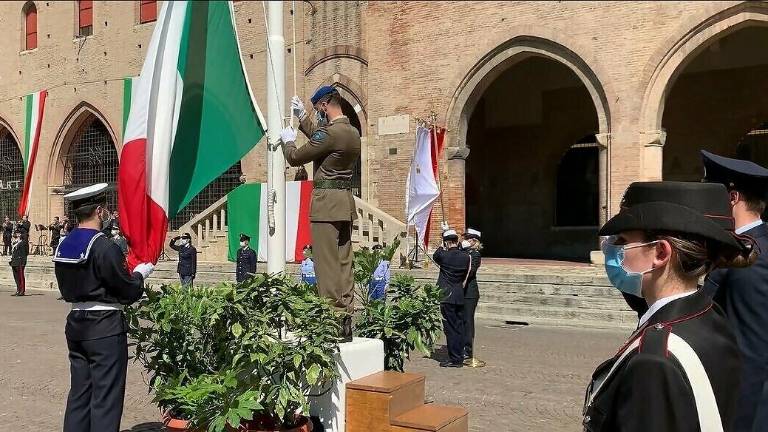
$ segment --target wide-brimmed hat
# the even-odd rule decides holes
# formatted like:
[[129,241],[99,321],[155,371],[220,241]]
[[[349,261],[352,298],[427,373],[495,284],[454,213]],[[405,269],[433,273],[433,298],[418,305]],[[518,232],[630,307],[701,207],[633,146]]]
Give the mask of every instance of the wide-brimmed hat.
[[674,182],[637,182],[631,184],[625,193],[620,212],[610,219],[600,230],[599,234],[605,236],[633,230],[648,231],[661,231],[673,233],[691,234],[719,243],[723,246],[739,251],[748,249],[751,245],[737,237],[733,230],[733,223],[728,192],[724,185],[713,183]]

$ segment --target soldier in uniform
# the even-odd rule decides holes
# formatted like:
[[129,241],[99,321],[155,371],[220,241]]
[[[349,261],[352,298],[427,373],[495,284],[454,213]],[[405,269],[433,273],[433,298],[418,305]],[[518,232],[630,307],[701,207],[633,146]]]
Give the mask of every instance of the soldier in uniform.
[[463,237],[462,245],[462,249],[470,255],[472,267],[468,276],[464,298],[465,339],[464,358],[469,359],[473,358],[473,345],[475,333],[475,312],[479,299],[479,289],[476,276],[481,264],[481,232],[472,228],[468,228]]
[[708,183],[659,182],[640,182],[629,185],[621,210],[601,228],[600,235],[609,237],[603,243],[606,273],[612,285],[621,291],[644,299],[650,307],[640,319],[638,328],[612,358],[601,364],[594,373],[586,394],[583,423],[586,431],[652,431],[656,432],[699,431],[732,431],[737,405],[741,359],[736,340],[721,310],[698,286],[698,279],[715,267],[742,267],[754,262],[757,254],[754,243],[735,234],[731,218],[727,191],[723,185]]
[[768,431],[768,331],[768,243],[768,228],[760,218],[765,209],[768,190],[768,170],[752,162],[722,157],[702,150],[703,161],[705,168],[705,181],[721,183],[727,187],[737,234],[750,237],[756,241],[762,253],[754,264],[747,268],[714,270],[707,278],[703,289],[723,308],[735,334],[743,357],[743,365],[740,396],[734,430],[739,432]]
[[11,251],[11,242],[14,229],[14,225],[8,216],[5,216],[2,228],[3,251],[2,255],[10,255]]
[[52,224],[48,227],[50,232],[50,246],[52,250],[51,254],[54,254],[60,240],[61,224],[57,215],[54,219]]
[[314,125],[297,95],[292,100],[292,111],[300,121],[300,129],[309,139],[309,143],[299,148],[295,147],[297,132],[289,126],[281,132],[284,154],[290,166],[300,166],[313,161],[314,177],[310,215],[313,250],[319,294],[331,300],[336,309],[346,314],[342,327],[342,338],[346,341],[352,341],[351,314],[353,310],[353,292],[354,288],[352,242],[352,223],[356,216],[354,200],[351,191],[354,168],[360,154],[361,144],[359,133],[342,112],[341,104],[342,98],[332,86],[323,86],[316,91],[311,100],[316,112],[317,121]]
[[9,263],[11,267],[16,285],[16,293],[12,296],[25,296],[25,288],[26,284],[25,273],[25,269],[29,253],[29,243],[21,231],[17,229],[14,234],[11,251],[11,257]]
[[466,337],[464,327],[464,305],[465,287],[471,267],[471,257],[465,252],[459,249],[458,236],[455,230],[450,229],[443,232],[443,245],[434,252],[433,260],[440,268],[437,284],[442,290],[443,296],[440,307],[443,319],[443,325],[446,338],[449,360],[440,363],[441,367],[459,368],[463,366],[465,341]]
[[237,252],[236,275],[236,281],[239,283],[251,278],[256,273],[257,267],[257,255],[253,249],[249,247],[250,238],[248,235],[240,233],[240,247]]
[[189,233],[185,233],[181,236],[177,236],[170,240],[169,246],[179,254],[179,258],[177,266],[177,272],[179,275],[181,284],[188,287],[192,287],[196,275],[197,263],[197,250],[191,243],[191,236]]
[[124,256],[117,245],[102,233],[102,224],[107,216],[105,191],[108,185],[103,183],[81,189],[64,196],[71,203],[78,220],[78,226],[60,242],[54,258],[56,276],[62,297],[72,308],[66,319],[65,333],[69,352],[71,383],[64,419],[63,432],[119,432],[123,407],[128,357],[127,338],[127,325],[122,308],[142,298],[145,280],[154,269],[153,264],[140,264],[130,272],[126,269]]

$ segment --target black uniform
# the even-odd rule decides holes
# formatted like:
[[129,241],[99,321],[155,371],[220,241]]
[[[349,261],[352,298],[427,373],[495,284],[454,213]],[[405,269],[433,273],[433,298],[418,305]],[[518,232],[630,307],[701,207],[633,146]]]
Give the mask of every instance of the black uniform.
[[178,236],[171,240],[169,246],[179,254],[179,260],[177,266],[177,271],[183,283],[191,278],[193,280],[196,274],[197,264],[197,252],[195,247],[190,243],[181,247],[175,244],[182,237]]
[[479,299],[479,289],[476,276],[478,270],[481,264],[481,253],[476,249],[469,249],[468,252],[471,258],[471,270],[469,271],[464,298],[465,301],[464,306],[465,330],[465,343],[464,354],[469,358],[473,358],[473,343],[475,332],[474,320],[475,312]]
[[[65,333],[69,350],[71,385],[64,421],[64,432],[115,432],[119,430],[123,407],[128,356],[127,345],[127,324],[120,306],[130,304],[138,300],[143,294],[143,276],[139,273],[129,273],[125,266],[125,258],[117,245],[97,230],[76,228],[62,240],[54,259],[56,276],[61,294],[65,301],[75,304],[66,321]],[[114,306],[114,310],[73,310],[84,302],[97,302],[101,305]]]
[[29,253],[29,244],[22,234],[21,240],[12,247],[10,263],[16,285],[16,294],[25,294],[25,287],[26,283],[25,278],[25,268],[27,264],[27,260]]
[[55,251],[58,245],[60,238],[61,224],[58,222],[49,225],[50,237],[50,247]]
[[741,389],[734,431],[768,431],[768,228],[764,223],[743,233],[756,240],[762,252],[754,264],[747,268],[719,269],[711,272],[707,278],[703,288],[724,310],[734,332],[743,357],[743,368],[741,378]]
[[733,421],[735,416],[740,372],[740,356],[735,338],[722,312],[703,291],[672,301],[661,308],[639,329],[630,338],[614,357],[600,365],[594,373],[592,382],[587,391],[584,415],[585,431],[636,432],[733,431]]
[[22,232],[22,236],[28,238],[31,228],[31,223],[27,220],[21,220],[19,224],[18,229]]
[[13,229],[13,223],[9,221],[9,222],[3,224],[2,229],[3,251],[3,255],[9,255],[11,251],[11,244]]
[[463,355],[465,338],[464,323],[464,288],[471,265],[471,258],[467,253],[455,247],[446,250],[441,247],[436,250],[433,256],[433,260],[440,268],[437,284],[443,291],[443,299],[441,303],[441,311],[443,318],[443,324],[450,361],[455,364],[463,363]]
[[256,273],[257,265],[257,256],[254,250],[247,246],[239,248],[237,254],[236,277],[236,282],[242,282],[251,277],[252,274]]

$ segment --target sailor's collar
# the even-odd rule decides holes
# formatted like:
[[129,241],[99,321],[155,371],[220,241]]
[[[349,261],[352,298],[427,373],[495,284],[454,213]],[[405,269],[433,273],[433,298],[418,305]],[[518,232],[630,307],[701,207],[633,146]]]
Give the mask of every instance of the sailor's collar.
[[60,263],[73,263],[78,264],[87,260],[90,254],[91,248],[96,239],[104,235],[101,231],[85,228],[75,228],[59,243],[53,261]]

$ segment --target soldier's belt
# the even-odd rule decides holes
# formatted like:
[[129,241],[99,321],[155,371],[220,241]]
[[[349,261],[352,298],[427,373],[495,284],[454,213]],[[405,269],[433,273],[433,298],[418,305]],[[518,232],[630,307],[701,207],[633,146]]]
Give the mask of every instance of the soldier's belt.
[[320,179],[313,181],[313,187],[316,189],[329,189],[348,190],[352,190],[352,184],[351,180],[331,179]]

